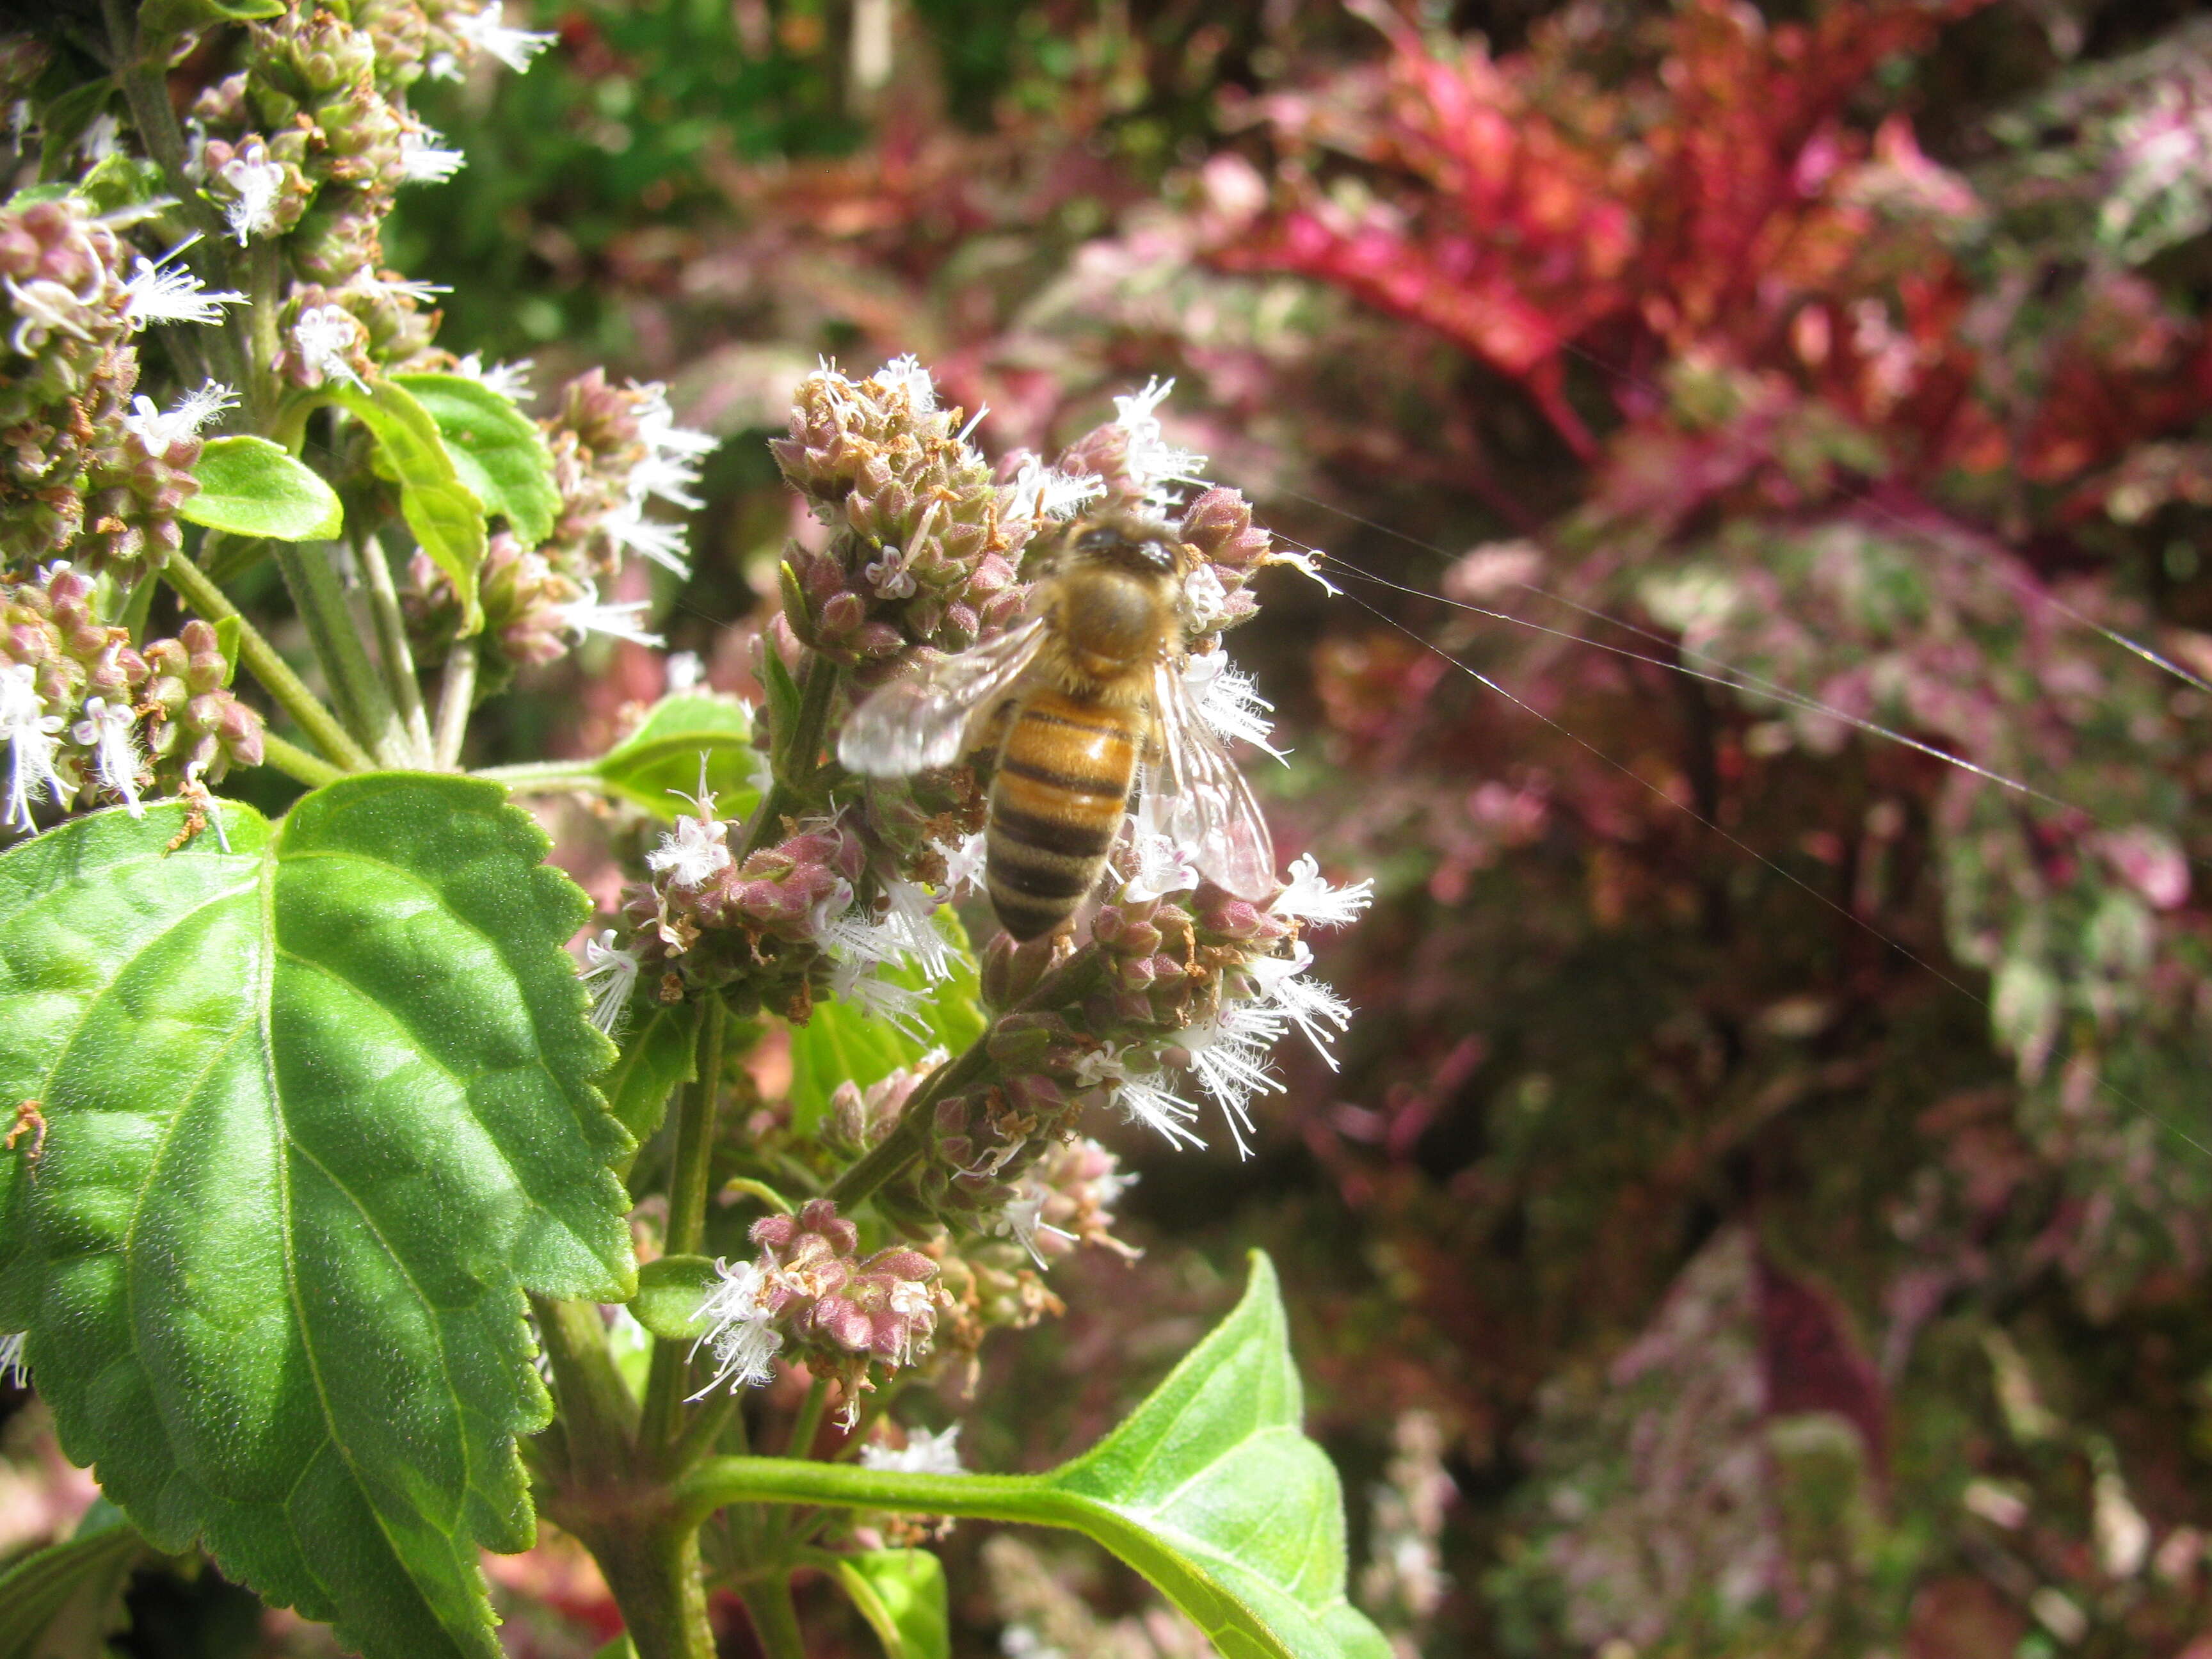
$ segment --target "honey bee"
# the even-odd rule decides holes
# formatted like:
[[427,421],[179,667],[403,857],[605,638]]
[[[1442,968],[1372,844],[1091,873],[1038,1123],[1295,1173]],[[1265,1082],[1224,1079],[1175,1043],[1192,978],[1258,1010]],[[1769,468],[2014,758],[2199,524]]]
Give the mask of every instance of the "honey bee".
[[1202,875],[1237,896],[1262,899],[1277,887],[1270,833],[1248,785],[1216,734],[1193,709],[1184,681],[1183,586],[1192,556],[1164,523],[1142,514],[1115,510],[1071,521],[1033,590],[1028,615],[1002,636],[878,688],[854,712],[840,738],[839,759],[853,773],[890,778],[947,765],[979,749],[998,749],[987,818],[986,887],[996,915],[1010,936],[1024,942],[1065,927],[1099,879],[1129,805],[1140,765],[1158,788],[1157,816]]

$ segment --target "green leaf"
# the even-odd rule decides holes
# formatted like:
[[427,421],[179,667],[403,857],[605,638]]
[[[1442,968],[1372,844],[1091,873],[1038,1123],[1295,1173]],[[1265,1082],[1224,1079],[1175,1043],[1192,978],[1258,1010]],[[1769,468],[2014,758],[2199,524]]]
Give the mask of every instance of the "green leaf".
[[641,987],[644,995],[632,999],[629,1025],[620,1029],[620,1050],[613,1065],[596,1080],[615,1116],[636,1143],[641,1145],[659,1129],[672,1089],[696,1078],[696,1036],[701,1006],[691,1000],[672,1005],[659,1002],[650,987]]
[[1349,1601],[1340,1484],[1327,1456],[1301,1431],[1302,1399],[1275,1275],[1266,1255],[1255,1251],[1248,1290],[1236,1310],[1185,1358],[1132,1416],[1081,1458],[1042,1475],[930,1474],[775,1458],[727,1457],[708,1461],[681,1486],[682,1500],[695,1512],[735,1501],[768,1501],[979,1517],[1070,1528],[1086,1534],[1139,1571],[1199,1626],[1224,1659],[1391,1659],[1389,1642]]
[[561,499],[553,478],[553,459],[538,427],[509,399],[475,380],[456,374],[423,374],[392,376],[434,421],[461,481],[477,496],[488,515],[504,516],[516,538],[527,547],[535,547],[550,535],[561,511]]
[[0,1098],[39,1100],[48,1127],[33,1167],[25,1142],[0,1162],[0,1328],[27,1328],[27,1353],[72,1461],[97,1465],[103,1486],[156,1547],[179,1553],[199,1538],[232,1578],[337,1627],[342,1640],[379,1659],[497,1655],[476,1547],[526,1548],[535,1528],[515,1440],[548,1420],[521,1292],[621,1301],[634,1284],[624,1194],[607,1167],[630,1147],[588,1081],[609,1060],[564,946],[591,907],[544,860],[546,836],[493,785],[455,777],[381,773],[350,778],[304,797],[276,828],[240,802],[224,804],[228,851],[210,832],[183,840],[183,803],[79,817],[0,854]]
[[952,976],[932,983],[913,967],[887,971],[884,979],[926,994],[920,1016],[927,1036],[921,1040],[849,1005],[827,1001],[815,1004],[806,1024],[793,1030],[790,1044],[792,1075],[788,1096],[794,1129],[803,1135],[813,1133],[827,1114],[830,1097],[840,1083],[849,1080],[863,1090],[902,1067],[915,1066],[934,1048],[956,1055],[981,1036],[986,1022],[981,1008],[978,971],[972,947],[961,923],[949,909],[936,917],[938,927],[957,950]]
[[1302,1433],[1303,1398],[1273,1267],[1266,1255],[1254,1251],[1249,1286],[1237,1308],[1187,1357],[1133,1415],[1084,1456],[1041,1478],[1039,1487],[1077,1504],[1080,1528],[1135,1567],[1200,1626],[1225,1659],[1272,1655],[1277,1659],[1389,1659],[1389,1643],[1346,1597],[1346,1562],[1340,1482],[1324,1453]]
[[765,647],[762,653],[762,676],[770,729],[780,749],[786,743],[796,723],[802,699],[797,683],[771,645]]
[[185,520],[233,534],[291,541],[322,540],[335,538],[343,528],[343,511],[337,494],[324,479],[277,444],[259,436],[244,434],[214,438],[207,442],[191,475],[201,489],[177,510]]
[[283,15],[287,0],[149,0],[140,14],[142,30],[150,38],[164,38],[216,23],[250,21]]
[[98,1652],[100,1640],[121,1624],[118,1603],[130,1575],[147,1551],[143,1540],[130,1527],[119,1524],[78,1536],[24,1558],[0,1577],[0,1659],[32,1659],[63,1650],[46,1638],[64,1621],[78,1627],[78,1651]]
[[670,1255],[641,1265],[638,1273],[638,1291],[629,1304],[632,1317],[655,1336],[672,1340],[696,1340],[707,1328],[696,1318],[701,1304],[719,1278],[713,1261],[701,1255]]
[[882,1642],[887,1659],[948,1659],[951,1650],[946,1586],[941,1563],[935,1554],[921,1549],[882,1549],[830,1557],[838,1581]]
[[669,695],[653,706],[638,728],[598,762],[596,770],[611,788],[667,821],[690,809],[682,798],[699,788],[701,757],[706,758],[708,787],[721,799],[721,817],[742,820],[750,814],[759,796],[749,781],[760,756],[751,744],[751,710],[740,699],[709,691],[688,691]]
[[326,386],[324,395],[353,412],[374,434],[380,455],[399,488],[402,514],[422,548],[453,582],[465,608],[464,633],[475,633],[483,624],[477,593],[477,572],[484,556],[487,540],[483,502],[463,483],[437,423],[410,393],[390,380],[379,380],[365,389],[337,385]]

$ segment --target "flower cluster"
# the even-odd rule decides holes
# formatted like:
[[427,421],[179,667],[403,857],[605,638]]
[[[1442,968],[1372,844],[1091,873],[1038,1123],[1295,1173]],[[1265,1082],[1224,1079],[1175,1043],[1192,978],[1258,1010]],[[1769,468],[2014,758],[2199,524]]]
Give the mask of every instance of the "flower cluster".
[[[611,585],[632,553],[683,575],[690,570],[684,527],[651,514],[653,501],[690,510],[703,504],[693,492],[702,459],[718,441],[678,425],[659,383],[615,386],[595,368],[562,387],[554,414],[538,423],[550,453],[560,505],[550,536],[535,548],[525,546],[510,528],[493,534],[480,576],[480,596],[491,653],[488,690],[514,667],[552,661],[594,633],[657,647],[663,641],[642,623],[646,601],[602,602],[602,585]],[[463,613],[449,579],[424,555],[411,562],[404,600],[418,648],[436,656],[458,631]],[[527,364],[488,369],[471,357],[452,366],[513,400],[521,397]]]
[[213,293],[173,263],[178,249],[155,261],[139,254],[83,200],[74,195],[0,207],[0,283],[10,321],[0,356],[0,538],[15,573],[64,551],[91,568],[134,581],[181,546],[177,510],[198,488],[190,473],[200,453],[199,428],[228,405],[228,392],[210,384],[167,413],[137,392],[140,364],[132,338],[151,322],[214,322],[237,295]]
[[94,582],[66,565],[54,565],[33,580],[0,587],[0,738],[9,745],[9,769],[0,827],[33,829],[33,804],[43,794],[58,809],[106,797],[139,812],[141,794],[150,787],[169,791],[219,781],[231,764],[256,765],[262,760],[262,719],[227,689],[233,668],[211,625],[197,620],[186,623],[179,638],[157,640],[134,650],[127,629],[102,624],[96,617]]
[[1036,479],[1000,483],[955,411],[940,410],[929,373],[908,357],[856,381],[827,366],[802,382],[795,397],[788,437],[770,445],[785,475],[834,533],[820,552],[793,546],[788,553],[781,630],[792,640],[847,667],[866,667],[872,682],[919,647],[958,653],[1000,630],[1018,616],[1023,600],[1016,574],[1023,551],[1050,513],[1070,511],[1092,491]]
[[700,1341],[715,1355],[719,1370],[708,1387],[760,1385],[770,1380],[773,1358],[781,1354],[802,1359],[817,1374],[836,1378],[842,1386],[848,1425],[856,1419],[860,1394],[872,1388],[870,1365],[892,1370],[909,1365],[929,1352],[941,1302],[931,1283],[938,1265],[920,1251],[897,1245],[860,1257],[858,1230],[828,1200],[814,1200],[794,1215],[772,1215],[753,1224],[750,1235],[759,1253],[750,1261],[716,1263],[720,1280],[701,1310],[710,1327]]

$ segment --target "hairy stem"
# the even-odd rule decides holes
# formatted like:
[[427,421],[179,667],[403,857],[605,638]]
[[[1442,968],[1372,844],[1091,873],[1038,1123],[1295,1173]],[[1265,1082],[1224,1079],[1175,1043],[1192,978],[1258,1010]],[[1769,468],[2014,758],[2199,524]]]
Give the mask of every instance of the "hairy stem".
[[[696,1075],[680,1096],[669,1198],[666,1248],[671,1254],[698,1254],[702,1244],[727,1013],[720,996],[709,994],[702,1009],[695,1056]],[[656,1460],[674,1449],[680,1441],[680,1416],[691,1344],[664,1339],[654,1346],[639,1445],[647,1457]]]
[[785,817],[794,817],[814,800],[814,781],[839,678],[832,664],[811,654],[802,665],[799,678],[801,701],[788,738],[778,744],[775,782],[747,824],[736,857],[739,862],[774,837]]
[[345,772],[265,730],[262,738],[264,763],[310,788],[319,788],[346,776]]
[[500,783],[517,794],[539,794],[575,792],[603,794],[614,799],[629,799],[623,791],[599,775],[597,759],[525,763],[475,769],[469,775]]
[[348,771],[372,770],[376,763],[211,580],[180,552],[171,553],[162,568],[162,576],[192,610],[211,623],[236,618],[239,632],[240,660],[271,696],[330,760]]
[[329,552],[323,547],[279,541],[273,545],[274,556],[330,686],[340,719],[383,766],[404,767],[411,763],[405,728],[362,644],[357,623],[346,599]]
[[478,636],[472,635],[454,639],[443,669],[434,727],[434,763],[441,770],[457,768],[473,706],[481,642]]
[[427,767],[432,763],[434,751],[398,593],[380,540],[372,532],[363,536],[356,550],[378,637],[378,649],[387,690],[400,717],[411,754],[410,764]]
[[719,1457],[708,1460],[678,1481],[673,1491],[679,1516],[696,1522],[726,1504],[740,1503],[815,1504],[1016,1521],[1038,1524],[1071,1524],[1076,1503],[1038,1485],[1032,1477],[921,1474],[865,1468],[848,1463],[769,1457]]
[[761,1649],[768,1659],[806,1659],[806,1650],[791,1591],[788,1573],[779,1571],[741,1583],[740,1593]]

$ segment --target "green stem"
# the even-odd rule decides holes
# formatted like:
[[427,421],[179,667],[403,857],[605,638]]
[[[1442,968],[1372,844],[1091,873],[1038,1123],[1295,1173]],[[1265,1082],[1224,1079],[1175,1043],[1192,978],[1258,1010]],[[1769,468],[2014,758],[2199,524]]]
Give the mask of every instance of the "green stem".
[[923,1474],[868,1468],[853,1464],[783,1458],[723,1456],[708,1460],[677,1481],[672,1490],[679,1516],[696,1524],[720,1508],[739,1503],[825,1505],[1071,1526],[1094,1517],[1083,1499],[1042,1485],[1036,1477]]
[[524,763],[472,770],[471,776],[500,783],[516,794],[538,794],[576,792],[601,793],[615,799],[628,799],[626,793],[599,774],[597,759]]
[[457,768],[473,706],[481,639],[472,635],[453,640],[443,671],[434,727],[434,760],[440,769]]
[[434,750],[396,586],[380,539],[371,532],[362,537],[356,550],[378,637],[379,655],[387,690],[401,719],[410,751],[410,763],[428,768],[432,763]]
[[576,1479],[597,1484],[626,1478],[632,1464],[631,1446],[639,1412],[606,1342],[605,1324],[596,1306],[587,1303],[532,1297],[532,1304],[544,1349],[550,1362],[561,1406],[561,1420],[567,1437],[570,1467]]
[[221,591],[179,551],[169,556],[161,573],[190,607],[211,623],[236,618],[240,632],[240,657],[246,668],[326,757],[349,772],[373,769],[376,763]]
[[739,1590],[759,1644],[767,1659],[806,1659],[806,1650],[787,1572],[779,1571],[741,1583]]
[[829,1386],[827,1379],[817,1376],[812,1382],[794,1421],[786,1450],[786,1456],[801,1459],[809,1458],[824,1413]]
[[833,666],[819,657],[810,655],[800,669],[800,704],[788,738],[779,744],[775,783],[747,825],[736,856],[739,863],[774,836],[785,817],[796,817],[815,800],[814,781],[819,770],[819,758],[839,678]]
[[274,556],[329,685],[341,720],[385,767],[405,767],[411,763],[404,728],[379,674],[362,646],[358,624],[348,604],[330,556],[319,547],[280,541],[274,545]]
[[295,745],[264,730],[262,739],[264,763],[311,788],[319,788],[341,779],[346,773]]
[[[702,1246],[727,1014],[721,997],[709,993],[702,1010],[696,1042],[694,1080],[684,1087],[679,1103],[673,1167],[669,1191],[666,1249],[670,1254],[697,1255]],[[681,1410],[691,1344],[664,1339],[656,1344],[649,1374],[639,1447],[647,1457],[656,1459],[672,1451],[679,1443]]]

